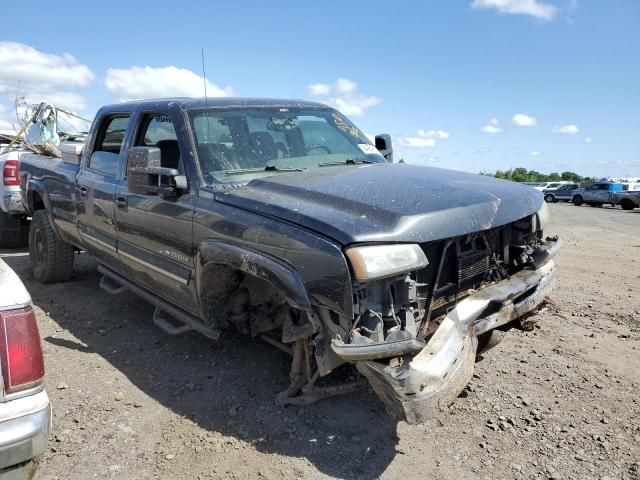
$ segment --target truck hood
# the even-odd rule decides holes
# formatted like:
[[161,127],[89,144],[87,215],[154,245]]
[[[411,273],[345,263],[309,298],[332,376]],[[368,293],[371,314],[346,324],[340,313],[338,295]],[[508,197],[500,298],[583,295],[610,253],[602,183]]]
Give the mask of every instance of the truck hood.
[[542,193],[531,188],[514,182],[478,175],[443,169],[403,164],[379,164],[327,167],[312,171],[281,174],[254,180],[238,188],[216,192],[216,201],[293,223],[327,236],[344,245],[360,242],[428,242],[484,230],[510,223],[540,210],[543,203]]

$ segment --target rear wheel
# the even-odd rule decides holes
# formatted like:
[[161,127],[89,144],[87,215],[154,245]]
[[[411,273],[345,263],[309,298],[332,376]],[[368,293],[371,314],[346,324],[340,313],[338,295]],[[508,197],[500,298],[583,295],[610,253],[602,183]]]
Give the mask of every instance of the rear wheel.
[[13,248],[25,246],[28,241],[28,233],[29,229],[26,220],[19,217],[15,217],[0,211],[0,248]]
[[576,195],[578,196],[573,197],[573,204],[576,206],[581,206],[584,202],[583,203],[583,199],[580,195]]
[[34,277],[42,283],[48,283],[68,280],[73,272],[74,252],[74,247],[58,238],[51,224],[46,210],[37,210],[32,217],[31,227],[29,231],[29,255]]
[[627,199],[623,199],[620,204],[623,210],[633,210],[635,207],[634,203],[631,200]]

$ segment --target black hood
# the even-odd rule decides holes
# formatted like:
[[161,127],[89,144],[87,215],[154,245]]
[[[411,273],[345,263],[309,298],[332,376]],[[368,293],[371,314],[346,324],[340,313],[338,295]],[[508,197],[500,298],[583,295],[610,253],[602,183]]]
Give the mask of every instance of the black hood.
[[328,167],[312,171],[281,174],[255,180],[239,188],[216,193],[215,200],[244,209],[280,218],[328,236],[344,245],[359,242],[428,242],[488,229],[515,221],[535,212],[543,205],[542,193],[517,183],[484,176],[443,169],[403,164],[380,164]]

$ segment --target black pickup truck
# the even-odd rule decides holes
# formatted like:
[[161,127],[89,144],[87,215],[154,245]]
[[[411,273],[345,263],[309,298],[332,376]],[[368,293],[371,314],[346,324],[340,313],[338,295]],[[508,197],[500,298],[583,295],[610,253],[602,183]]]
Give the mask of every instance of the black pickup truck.
[[[32,218],[29,251],[34,277],[43,282],[64,281],[72,274],[75,251],[86,250],[98,260],[102,287],[114,294],[128,288],[156,306],[153,322],[172,335],[193,329],[215,340],[229,327],[268,342],[292,355],[291,386],[275,398],[279,404],[309,404],[325,396],[353,391],[367,379],[394,417],[418,423],[455,398],[471,378],[476,355],[494,331],[532,312],[549,295],[557,273],[552,258],[561,243],[542,234],[549,215],[541,193],[516,183],[447,170],[393,163],[390,136],[378,135],[374,144],[341,113],[324,105],[303,101],[244,99],[164,99],[119,104],[101,108],[95,119],[79,164],[37,155],[24,155],[18,165],[24,202]],[[343,364],[353,364],[361,375],[327,375]]]

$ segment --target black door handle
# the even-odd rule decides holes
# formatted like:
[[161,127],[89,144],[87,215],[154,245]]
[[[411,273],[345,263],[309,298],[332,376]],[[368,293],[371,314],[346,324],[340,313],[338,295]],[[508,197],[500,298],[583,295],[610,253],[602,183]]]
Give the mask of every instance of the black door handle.
[[87,197],[88,191],[87,187],[82,186],[78,189],[80,190],[80,195],[83,197]]
[[128,201],[126,197],[122,196],[117,196],[116,199],[116,204],[117,208],[122,209],[126,209],[128,204]]

